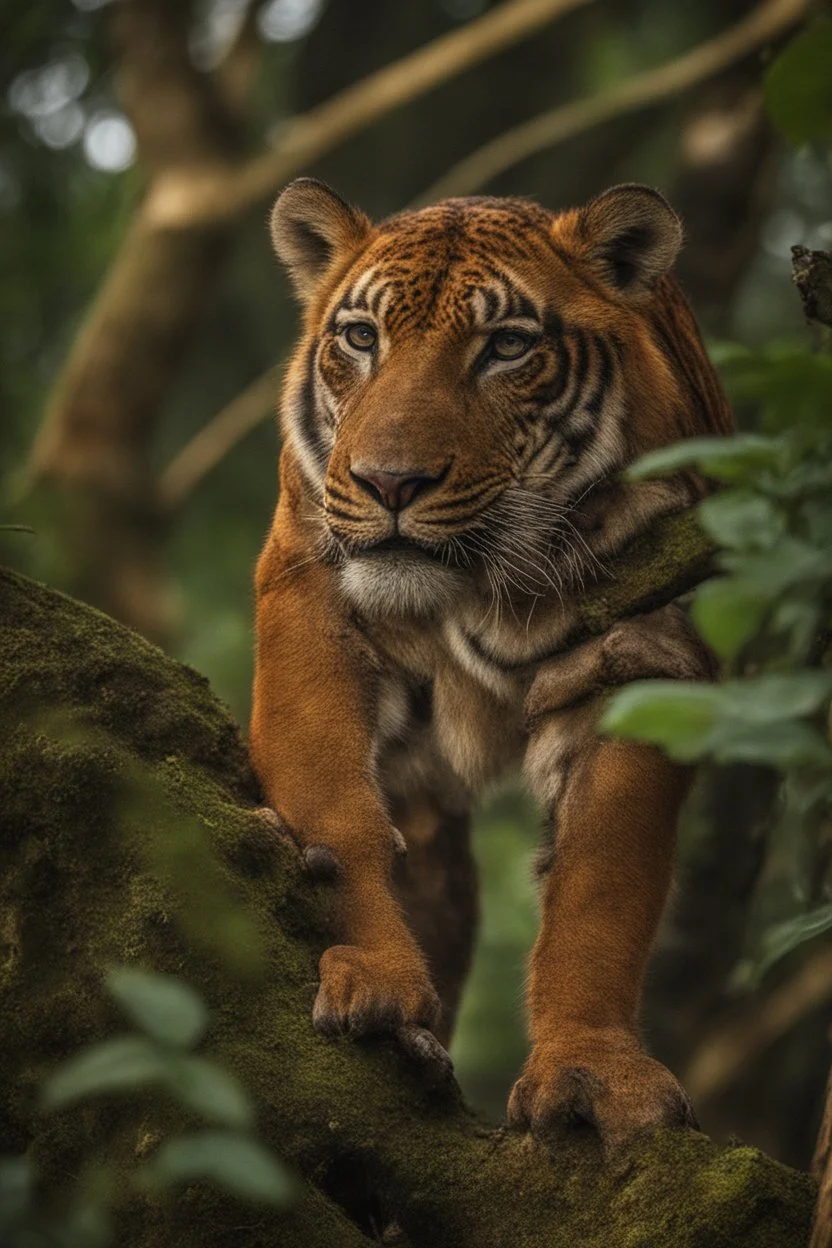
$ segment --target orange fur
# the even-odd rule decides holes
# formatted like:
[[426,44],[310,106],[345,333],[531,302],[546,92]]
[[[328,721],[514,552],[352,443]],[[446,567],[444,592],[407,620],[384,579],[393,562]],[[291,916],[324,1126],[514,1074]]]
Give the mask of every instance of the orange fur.
[[[303,334],[284,383],[281,497],[257,572],[257,657],[250,749],[266,796],[304,844],[325,844],[339,861],[337,939],[323,957],[314,1018],[321,1031],[369,1031],[419,1023],[449,1035],[470,949],[475,913],[465,814],[481,789],[523,758],[530,787],[558,829],[529,989],[533,1053],[510,1102],[512,1119],[544,1135],[575,1112],[594,1121],[612,1144],[651,1122],[686,1120],[690,1109],[671,1076],[643,1053],[635,1036],[645,961],[671,879],[674,824],[688,778],[651,749],[596,741],[594,726],[605,689],[638,675],[708,674],[708,662],[677,612],[626,625],[572,656],[557,653],[574,620],[572,604],[586,578],[657,515],[687,505],[703,488],[693,476],[635,486],[620,484],[618,470],[647,449],[696,433],[727,433],[731,417],[686,303],[668,270],[682,238],[676,215],[654,191],[625,186],[561,216],[521,200],[456,200],[374,225],[320,184],[304,179],[284,191],[273,216],[274,242],[306,304]],[[411,863],[394,871],[395,817],[411,849]]]

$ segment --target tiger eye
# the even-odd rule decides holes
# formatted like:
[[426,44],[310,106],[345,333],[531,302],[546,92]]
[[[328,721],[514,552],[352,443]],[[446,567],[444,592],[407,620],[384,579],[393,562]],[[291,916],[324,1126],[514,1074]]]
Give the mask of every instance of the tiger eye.
[[507,330],[494,332],[491,338],[490,345],[493,356],[502,360],[511,360],[518,359],[528,351],[531,345],[531,340],[528,336],[517,331]]
[[377,342],[377,331],[370,323],[357,322],[348,325],[344,331],[344,336],[349,345],[358,350],[365,351],[371,350]]

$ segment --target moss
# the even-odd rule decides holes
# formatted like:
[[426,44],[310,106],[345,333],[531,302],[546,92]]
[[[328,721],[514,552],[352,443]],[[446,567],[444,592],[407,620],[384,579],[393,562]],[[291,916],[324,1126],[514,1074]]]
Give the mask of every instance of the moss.
[[572,646],[586,637],[604,633],[620,618],[659,608],[693,588],[713,571],[715,548],[713,543],[700,527],[695,511],[688,510],[662,519],[632,543],[616,562],[617,567],[625,560],[626,575],[613,580],[606,580],[586,590],[580,601],[580,624],[567,640]]
[[[0,571],[0,715],[5,742],[0,770],[4,815],[0,861],[0,958],[6,1061],[0,1108],[0,1148],[16,1151],[31,1142],[44,1186],[54,1194],[92,1151],[118,1172],[135,1164],[137,1144],[177,1125],[176,1113],[149,1100],[111,1100],[46,1118],[37,1112],[36,1086],[54,1062],[123,1025],[101,989],[102,972],[110,964],[134,961],[182,975],[205,995],[213,1015],[205,1050],[236,1071],[256,1097],[262,1135],[301,1172],[326,1187],[335,1173],[363,1173],[404,1226],[415,1248],[622,1246],[796,1248],[807,1238],[812,1202],[811,1181],[748,1149],[721,1149],[695,1133],[657,1135],[616,1166],[604,1167],[595,1140],[576,1136],[550,1155],[523,1137],[487,1130],[463,1107],[456,1089],[433,1089],[389,1041],[325,1043],[313,1034],[309,1018],[328,903],[327,889],[314,890],[250,808],[258,797],[238,732],[203,680],[112,621],[64,597]],[[119,1242],[142,1248],[161,1243],[242,1248],[367,1242],[332,1202],[311,1188],[288,1219],[242,1208],[206,1188],[194,1188],[165,1206],[131,1203],[122,1210]],[[228,942],[248,952],[228,958]]]

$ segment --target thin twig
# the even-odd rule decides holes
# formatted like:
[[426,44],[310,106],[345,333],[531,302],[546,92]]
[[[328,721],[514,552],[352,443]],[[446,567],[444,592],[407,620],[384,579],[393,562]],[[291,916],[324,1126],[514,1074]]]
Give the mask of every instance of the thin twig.
[[832,1000],[832,948],[823,946],[807,957],[802,966],[787,980],[770,993],[753,1015],[734,1019],[720,1027],[699,1049],[685,1075],[684,1083],[694,1101],[711,1100],[733,1082],[756,1056],[767,1049],[807,1014]]
[[226,220],[241,213],[275,193],[283,183],[331,149],[375,121],[523,39],[555,19],[593,0],[512,0],[372,74],[284,126],[273,148],[232,169],[208,165],[170,172],[157,179],[144,202],[144,214],[158,228],[179,229]]
[[161,475],[158,485],[158,501],[167,511],[178,507],[197,485],[237,443],[256,427],[269,412],[274,412],[280,370],[275,366],[257,378],[208,422],[175,456]]
[[767,0],[746,18],[728,30],[669,63],[626,80],[595,96],[560,106],[509,130],[483,146],[453,167],[419,197],[415,207],[451,196],[464,195],[479,190],[512,166],[542,150],[581,134],[604,122],[673,97],[721,71],[779,35],[806,15],[809,7],[808,0]]
[[266,0],[248,0],[248,5],[242,15],[236,32],[224,56],[214,69],[212,76],[227,106],[236,114],[242,117],[246,116],[251,92],[259,65],[262,46],[257,27],[258,16]]

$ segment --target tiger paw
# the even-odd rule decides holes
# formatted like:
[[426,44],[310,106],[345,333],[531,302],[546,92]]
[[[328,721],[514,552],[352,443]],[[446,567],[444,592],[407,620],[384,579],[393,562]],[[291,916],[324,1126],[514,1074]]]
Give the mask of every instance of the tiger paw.
[[658,1127],[698,1127],[693,1108],[683,1088],[666,1068],[646,1054],[633,1035],[617,1029],[590,1031],[536,1046],[511,1094],[508,1107],[509,1122],[515,1129],[530,1130],[535,1137],[548,1142],[576,1123],[588,1123],[598,1131],[606,1152],[612,1153],[646,1130]]
[[336,945],[326,950],[320,959],[320,984],[313,1010],[313,1025],[320,1034],[330,1036],[346,1033],[358,1035],[397,1031],[410,1025],[430,1029],[437,1021],[440,1005],[423,960],[416,949],[367,948],[348,945]]

